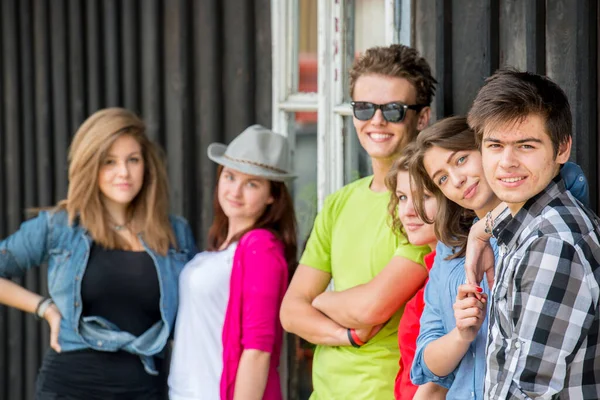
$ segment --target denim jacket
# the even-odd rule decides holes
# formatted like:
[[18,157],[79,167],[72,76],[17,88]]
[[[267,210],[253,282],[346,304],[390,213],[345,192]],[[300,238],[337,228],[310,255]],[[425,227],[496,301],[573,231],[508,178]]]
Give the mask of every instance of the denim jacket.
[[170,220],[178,245],[178,249],[170,248],[166,257],[158,254],[148,247],[140,237],[143,246],[154,262],[160,286],[160,305],[161,319],[139,337],[120,330],[113,324],[103,318],[92,316],[82,317],[81,281],[88,262],[92,241],[86,229],[77,224],[69,225],[66,211],[48,212],[44,211],[34,218],[23,223],[18,231],[0,242],[0,277],[8,278],[21,276],[30,268],[48,262],[48,290],[62,316],[59,337],[59,343],[63,351],[86,349],[111,352],[122,350],[140,356],[146,372],[153,375],[158,374],[154,364],[153,356],[161,353],[172,331],[178,306],[178,277],[183,267],[197,252],[195,240],[187,222],[182,218],[171,216]]

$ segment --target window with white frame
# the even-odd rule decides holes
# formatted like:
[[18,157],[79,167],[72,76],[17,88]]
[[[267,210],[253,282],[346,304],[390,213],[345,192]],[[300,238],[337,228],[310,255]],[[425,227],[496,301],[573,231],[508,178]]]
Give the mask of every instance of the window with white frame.
[[[271,0],[271,9],[273,58],[272,62],[273,80],[273,130],[289,137],[292,146],[295,172],[298,176],[293,185],[292,190],[299,227],[298,239],[300,251],[309,235],[317,212],[327,195],[358,178],[371,174],[371,162],[358,141],[352,121],[348,79],[348,71],[354,59],[369,47],[400,42],[410,44],[411,0]],[[310,393],[311,346],[297,339],[290,346],[285,347],[298,358],[293,363],[283,362],[282,380],[284,388],[292,386],[294,393],[286,393],[286,399],[307,399]],[[294,383],[289,386],[290,378]]]

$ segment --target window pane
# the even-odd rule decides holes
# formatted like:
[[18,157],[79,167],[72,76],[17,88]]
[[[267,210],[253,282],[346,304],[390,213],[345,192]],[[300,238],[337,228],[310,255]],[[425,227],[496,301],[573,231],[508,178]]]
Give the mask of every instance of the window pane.
[[317,22],[317,0],[298,0],[299,15],[298,30],[298,80],[295,82],[298,92],[317,92],[317,35],[318,31]]
[[344,120],[343,138],[344,142],[344,184],[346,184],[363,177],[372,175],[372,167],[370,158],[359,142],[354,126],[352,117],[346,116]]
[[290,113],[290,137],[295,141],[294,146],[294,171],[297,177],[293,182],[292,192],[294,200],[295,211],[297,216],[299,232],[298,239],[299,249],[301,252],[311,230],[317,210],[317,112]]
[[354,10],[354,54],[357,55],[361,54],[367,49],[374,46],[385,45],[385,7],[384,0],[356,0]]
[[[345,88],[349,88],[349,79],[348,72],[356,58],[362,54],[367,49],[374,46],[383,46],[387,44],[385,41],[385,4],[384,0],[354,0],[354,6],[347,7],[346,14],[345,57],[343,71],[343,80]],[[344,102],[350,102],[350,97],[348,90],[345,90],[344,97]]]

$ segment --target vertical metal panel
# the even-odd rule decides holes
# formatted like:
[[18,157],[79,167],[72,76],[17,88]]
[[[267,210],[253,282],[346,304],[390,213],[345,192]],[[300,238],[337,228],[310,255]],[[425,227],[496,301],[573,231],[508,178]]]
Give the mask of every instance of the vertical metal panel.
[[[20,99],[20,93],[18,89],[18,78],[19,62],[17,50],[18,43],[12,38],[18,37],[16,0],[10,0],[1,2],[2,34],[2,78],[3,82],[2,93],[2,106],[4,118],[2,129],[4,133],[4,146],[2,154],[6,188],[13,189],[5,191],[6,230],[11,231],[15,229],[19,219],[20,187],[19,143],[20,138],[18,134],[20,127],[18,115],[18,106]],[[11,384],[6,395],[6,400],[18,400],[24,387],[24,381],[23,376],[24,364],[22,356],[22,331],[18,330],[9,330],[7,337],[8,350],[6,354],[9,367],[7,378]],[[23,318],[21,313],[13,309],[9,309],[7,315],[7,326],[21,326]],[[22,283],[22,278],[14,279],[17,283]]]
[[[23,174],[22,178],[23,196],[23,203],[19,204],[20,210],[19,218],[23,215],[23,207],[32,207],[37,204],[36,181],[35,130],[34,121],[32,117],[34,106],[33,42],[32,33],[33,21],[32,8],[24,2],[19,2],[20,52],[20,84],[21,101],[19,105],[22,134],[21,150]],[[28,383],[35,381],[40,359],[40,348],[38,339],[40,334],[39,323],[33,318],[29,316],[24,318],[24,369],[23,374],[25,399],[34,398],[34,387]],[[28,272],[24,279],[25,286],[34,291],[39,292],[39,270],[35,269]]]
[[[525,2],[526,28],[526,39],[527,59],[526,70],[540,74],[545,74],[546,68],[545,57],[546,47],[545,49],[546,38],[545,31],[546,15],[545,0],[533,0]],[[515,42],[514,45],[519,47],[519,42]]]
[[[48,206],[53,203],[54,193],[52,159],[52,141],[50,96],[51,84],[49,51],[50,47],[49,36],[49,18],[48,3],[44,0],[35,0],[32,5],[34,22],[33,27],[33,46],[35,77],[34,83],[35,103],[34,109],[35,121],[35,149],[37,165],[36,171],[37,179],[37,203],[33,206]],[[47,327],[42,329],[37,340],[30,345],[39,348],[38,360],[40,360],[49,342],[49,331]],[[37,285],[29,286],[32,290],[37,286],[42,294],[47,295],[47,278],[44,267],[39,269]],[[26,386],[33,387],[35,381],[31,380]]]
[[272,92],[271,88],[272,82],[271,78],[272,74],[271,67],[271,28],[270,24],[271,16],[269,10],[270,0],[256,0],[254,4],[255,25],[254,32],[254,39],[255,47],[254,51],[255,67],[255,77],[256,87],[254,100],[255,110],[255,122],[265,126],[270,127],[272,118],[271,108]]
[[207,146],[212,142],[222,140],[223,123],[222,118],[224,111],[213,106],[217,104],[223,104],[222,88],[221,84],[223,77],[222,62],[219,57],[220,46],[218,38],[210,33],[221,29],[221,18],[220,2],[209,2],[202,0],[196,0],[193,4],[193,16],[195,23],[193,27],[192,40],[194,75],[194,124],[196,133],[194,137],[197,156],[194,163],[196,169],[195,180],[193,186],[197,217],[202,221],[201,225],[196,227],[195,232],[197,241],[202,247],[206,242],[206,236],[212,216],[212,193],[215,183],[216,164],[209,160],[205,154]]
[[443,100],[445,95],[453,90],[451,86],[445,91],[442,83],[451,84],[451,80],[439,79],[444,76],[445,67],[444,62],[444,50],[444,42],[440,43],[437,39],[449,41],[451,35],[438,35],[438,32],[444,32],[445,20],[451,18],[451,14],[448,15],[443,12],[443,4],[437,0],[422,0],[416,2],[414,9],[415,19],[413,26],[418,26],[414,33],[414,46],[419,52],[429,63],[434,77],[440,81],[431,108],[431,121],[437,120],[439,115],[443,115]]
[[35,76],[34,84],[35,100],[35,131],[36,137],[35,142],[37,166],[36,170],[38,190],[38,206],[48,206],[54,202],[54,190],[52,174],[52,140],[51,117],[51,84],[50,67],[49,16],[48,5],[45,0],[35,0],[33,4],[33,14],[34,18],[33,31],[34,60]]
[[87,75],[86,84],[87,103],[88,107],[87,112],[88,115],[101,108],[105,103],[104,90],[103,92],[104,83],[102,79],[102,72],[104,68],[101,60],[103,59],[101,43],[100,10],[100,6],[97,0],[90,0],[85,2],[85,19],[86,33],[85,37],[86,57],[86,69]]
[[253,92],[254,92],[254,51],[255,45],[253,40],[254,20],[249,16],[253,15],[252,1],[228,0],[223,0],[223,20],[225,25],[236,26],[235,30],[227,30],[222,40],[223,66],[227,79],[223,79],[223,86],[224,102],[236,118],[225,118],[224,130],[226,141],[230,141],[249,125],[255,122],[255,108]]
[[[598,6],[597,1],[579,1],[577,5],[577,32],[575,45],[577,49],[577,68],[573,71],[577,78],[576,87],[575,102],[571,103],[574,119],[574,150],[572,156],[582,167],[591,182],[597,182],[596,167],[598,163],[598,154],[595,150],[598,142],[598,122],[596,110],[598,100],[596,67],[598,62],[598,47],[597,36],[598,22],[596,18]],[[598,197],[598,187],[590,192],[590,204],[596,204]]]
[[[527,47],[522,44],[526,42],[528,21],[526,16],[527,2],[516,0],[503,0],[500,2],[499,23],[500,27],[499,36],[499,62],[501,66],[510,66],[522,70],[527,69]],[[519,43],[522,45],[514,45]]]
[[69,105],[69,127],[67,133],[69,139],[74,133],[78,127],[84,120],[86,116],[85,95],[83,44],[84,32],[84,23],[82,6],[83,2],[76,0],[69,0],[68,5],[68,68],[69,92],[70,96]]
[[[589,103],[581,96],[586,93],[588,99],[591,94],[590,87],[595,87],[590,80],[596,75],[590,70],[588,42],[594,39],[588,35],[591,23],[595,25],[595,21],[591,22],[585,13],[589,11],[590,2],[586,1],[578,2],[576,7],[569,1],[552,0],[546,2],[546,61],[547,75],[560,85],[566,93],[570,103],[573,114],[573,146],[571,158],[582,166],[588,175],[594,169],[591,163],[596,158],[596,154],[590,154],[590,149],[594,149],[596,137],[590,134],[590,128],[595,128],[587,118],[590,112]],[[594,203],[596,191],[591,191]],[[570,27],[577,27],[580,29],[574,29]]]
[[121,21],[122,43],[122,57],[123,94],[124,98],[123,101],[124,107],[139,113],[141,111],[139,103],[139,74],[138,76],[140,54],[138,45],[139,37],[138,1],[134,0],[129,0],[120,3],[122,15]]
[[162,103],[163,95],[161,78],[162,72],[161,63],[161,55],[163,50],[162,39],[162,22],[158,15],[162,9],[160,0],[145,0],[141,12],[141,32],[140,36],[141,58],[141,65],[140,72],[142,80],[141,90],[142,108],[142,114],[147,125],[148,135],[152,140],[159,141],[162,137],[163,120]]
[[450,0],[438,0],[436,4],[436,14],[437,18],[436,31],[436,58],[435,62],[438,80],[437,93],[434,99],[437,111],[437,118],[454,113],[454,107],[453,100],[454,96],[453,65],[453,32],[452,28],[453,24],[453,8]]
[[65,197],[67,191],[67,151],[69,134],[67,133],[69,128],[68,119],[68,101],[67,70],[66,21],[66,0],[58,0],[50,6],[50,48],[52,93],[51,97],[53,129],[53,161],[55,173],[54,178],[55,194],[54,203]]
[[102,0],[101,8],[102,14],[102,40],[104,52],[102,59],[102,64],[105,70],[105,83],[104,88],[106,96],[106,106],[117,106],[121,104],[121,81],[119,72],[121,63],[121,59],[119,35],[120,26],[119,22],[120,14],[118,11],[116,0]]
[[169,171],[169,178],[171,186],[171,208],[176,213],[181,214],[184,209],[184,191],[186,191],[184,174],[186,173],[181,155],[185,152],[185,142],[184,135],[189,126],[189,116],[188,77],[187,62],[188,54],[186,45],[188,39],[184,20],[187,13],[185,1],[180,0],[169,2],[164,9],[165,26],[164,30],[165,50],[164,63],[165,67],[166,131],[166,146]]
[[485,78],[491,74],[497,67],[497,33],[494,29],[497,25],[497,19],[493,14],[497,13],[496,0],[462,0],[453,2],[452,9],[452,36],[453,60],[452,77],[454,90],[453,97],[453,112],[459,114],[466,114],[474,98]]

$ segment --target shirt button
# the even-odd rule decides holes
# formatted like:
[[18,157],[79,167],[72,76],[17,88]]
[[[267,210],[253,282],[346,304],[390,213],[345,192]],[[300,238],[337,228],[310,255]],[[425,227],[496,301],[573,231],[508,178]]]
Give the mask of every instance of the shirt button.
[[75,307],[79,307],[79,302],[75,302]]
[[521,345],[519,341],[518,340],[515,344],[515,348],[518,349],[519,349]]
[[580,182],[583,182],[584,181],[584,177],[582,176],[580,176],[579,179]]
[[475,393],[473,392],[471,392],[471,397],[475,397]]
[[75,276],[75,280],[78,281],[79,281],[79,276]]
[[98,342],[97,340],[97,344],[100,348],[101,347],[103,346],[103,342],[99,340]]

